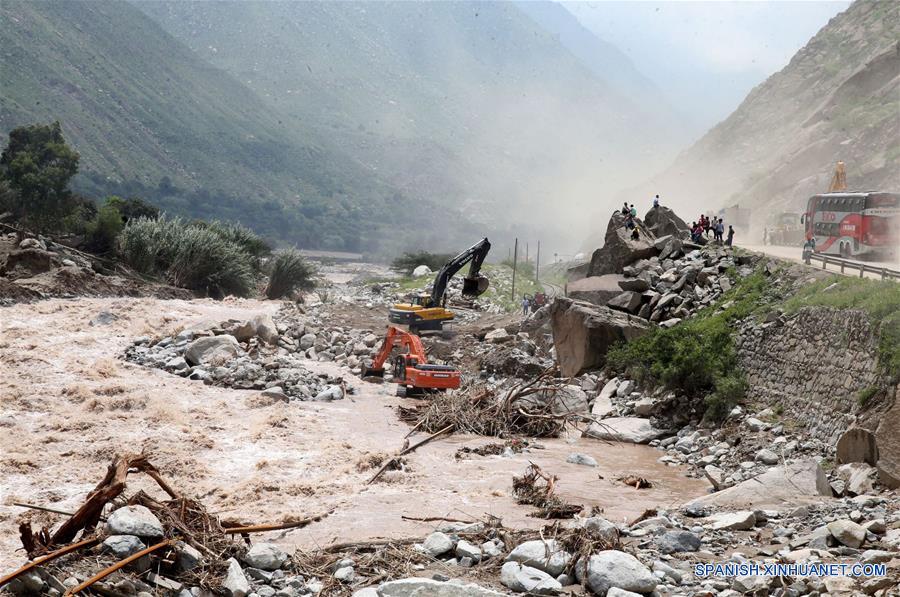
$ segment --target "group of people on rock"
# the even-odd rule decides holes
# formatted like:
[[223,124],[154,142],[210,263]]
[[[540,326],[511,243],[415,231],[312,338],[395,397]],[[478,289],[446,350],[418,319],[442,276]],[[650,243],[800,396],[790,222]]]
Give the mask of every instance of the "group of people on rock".
[[[696,243],[701,243],[704,236],[707,240],[711,231],[714,242],[728,246],[732,246],[735,232],[733,226],[729,225],[726,236],[724,220],[720,217],[710,217],[702,213],[698,221],[692,222],[690,230],[691,240]],[[637,227],[637,211],[634,205],[624,202],[620,212],[625,218],[625,225],[627,229],[632,230],[632,238],[636,239],[640,236]],[[653,208],[658,208],[660,204],[660,198],[657,194],[653,200]]]
[[725,227],[723,219],[714,217],[711,218],[702,213],[697,221],[691,223],[691,238],[693,242],[697,243],[701,242],[701,237],[709,238],[709,233],[713,231],[713,240],[719,244],[732,245],[735,231],[731,225],[728,226],[728,231],[727,240],[724,238],[725,234]]
[[523,316],[527,316],[531,313],[535,312],[547,303],[547,295],[542,292],[538,292],[533,296],[524,293],[522,301]]

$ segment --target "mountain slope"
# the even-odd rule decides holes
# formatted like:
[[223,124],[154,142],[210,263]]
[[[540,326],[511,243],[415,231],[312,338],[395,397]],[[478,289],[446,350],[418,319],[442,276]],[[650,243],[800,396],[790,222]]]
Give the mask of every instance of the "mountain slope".
[[715,127],[651,181],[623,195],[629,200],[640,200],[658,192],[670,203],[697,213],[737,203],[753,210],[753,223],[761,229],[768,215],[788,210],[798,211],[812,194],[826,191],[836,160],[846,161],[849,187],[856,189],[900,190],[900,4],[859,0],[833,19],[799,51],[785,68],[754,89],[731,116]]
[[234,75],[281,112],[334,137],[346,150],[410,196],[439,198],[480,219],[508,222],[560,222],[559,211],[597,200],[598,190],[608,190],[629,181],[628,168],[636,161],[662,164],[658,130],[620,89],[586,67],[556,37],[511,3],[455,2],[267,2],[136,2],[137,6],[205,59]]
[[389,210],[412,208],[411,220],[423,220],[432,206],[409,202],[375,177],[373,172],[335,149],[328,140],[300,123],[285,124],[284,119],[245,85],[203,60],[126,2],[64,2],[40,3],[11,1],[0,4],[0,128],[5,132],[23,124],[60,119],[67,138],[81,154],[81,171],[75,188],[90,194],[113,192],[145,196],[170,211],[194,216],[238,219],[271,236],[306,246],[355,250],[376,247],[385,235],[379,230],[390,222]]

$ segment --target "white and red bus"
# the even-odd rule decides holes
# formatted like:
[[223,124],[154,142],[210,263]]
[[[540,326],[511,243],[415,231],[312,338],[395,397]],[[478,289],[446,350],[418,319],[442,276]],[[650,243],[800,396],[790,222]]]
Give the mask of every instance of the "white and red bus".
[[806,240],[814,239],[816,252],[847,257],[865,256],[873,258],[896,259],[900,244],[900,194],[876,192],[835,192],[812,196],[808,201],[807,209],[801,220],[805,226]]

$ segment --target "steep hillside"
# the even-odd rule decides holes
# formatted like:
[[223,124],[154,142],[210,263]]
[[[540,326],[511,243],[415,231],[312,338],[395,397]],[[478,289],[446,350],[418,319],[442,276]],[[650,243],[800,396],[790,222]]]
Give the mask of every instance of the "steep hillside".
[[808,197],[827,188],[836,160],[846,161],[850,188],[900,190],[900,5],[893,2],[858,1],[830,21],[785,67],[752,91],[735,112],[677,158],[673,165],[644,185],[623,195],[635,202],[660,192],[671,204],[696,212],[738,203],[753,210],[753,222],[760,230],[769,214],[802,208]]
[[238,219],[275,238],[309,247],[360,250],[376,248],[386,236],[382,229],[393,221],[392,211],[408,210],[410,220],[422,226],[434,207],[427,202],[412,202],[378,180],[375,172],[339,151],[327,138],[299,121],[288,121],[237,79],[204,61],[134,7],[126,2],[63,2],[43,3],[8,1],[0,5],[0,124],[3,134],[15,127],[32,122],[61,121],[67,138],[81,154],[81,169],[76,188],[89,194],[117,193],[147,197],[171,212],[209,218]]
[[[411,196],[438,198],[482,220],[503,218],[502,222],[543,219],[542,228],[561,221],[559,210],[598,200],[598,189],[611,189],[630,180],[627,168],[635,161],[652,162],[660,155],[659,131],[627,96],[576,58],[557,38],[511,3],[224,2],[140,2],[136,4],[204,58],[249,85],[274,108],[338,140],[341,146]],[[628,61],[619,61],[616,68],[634,71]],[[639,74],[622,72],[615,76],[637,79]]]

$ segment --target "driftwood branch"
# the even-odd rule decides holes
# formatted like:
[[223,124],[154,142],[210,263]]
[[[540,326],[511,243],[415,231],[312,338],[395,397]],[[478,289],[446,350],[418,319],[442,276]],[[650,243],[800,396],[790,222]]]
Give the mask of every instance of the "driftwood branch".
[[171,539],[168,539],[135,553],[99,572],[87,580],[77,586],[66,591],[65,597],[79,593],[92,585],[132,562],[163,547],[174,545],[175,541]]
[[0,587],[1,587],[28,571],[36,567],[85,547],[90,547],[99,543],[100,538],[92,537],[64,547],[51,553],[35,559],[24,566],[0,579]]
[[389,467],[396,464],[399,458],[414,451],[418,448],[428,443],[439,436],[452,430],[454,426],[453,425],[449,425],[403,450],[389,460],[371,477],[367,483],[367,486],[379,478]]
[[240,534],[262,532],[289,529],[302,528],[312,523],[320,521],[335,511],[330,509],[330,511],[296,521],[284,523],[241,526],[225,528],[224,532],[227,534]]

